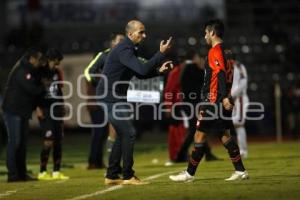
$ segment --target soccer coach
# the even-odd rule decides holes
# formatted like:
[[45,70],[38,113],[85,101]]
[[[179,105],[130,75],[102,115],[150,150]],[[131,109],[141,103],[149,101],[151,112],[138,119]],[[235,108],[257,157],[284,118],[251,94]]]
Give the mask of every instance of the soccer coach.
[[[129,82],[133,76],[137,76],[138,78],[142,78],[151,74],[152,77],[156,72],[156,75],[165,70],[167,70],[170,61],[163,64],[159,70],[155,68],[161,65],[166,55],[164,55],[171,46],[171,37],[166,41],[161,41],[160,46],[160,50],[154,54],[152,58],[145,63],[140,61],[137,56],[137,50],[138,46],[146,37],[145,27],[141,21],[133,20],[128,22],[125,29],[126,33],[125,39],[116,46],[109,54],[103,69],[103,75],[107,77],[107,83],[105,83],[104,79],[101,79],[97,87],[97,95],[107,94],[103,98],[99,98],[99,101],[104,104],[107,109],[107,114],[108,120],[114,127],[117,133],[117,137],[112,149],[109,159],[109,164],[106,175],[105,182],[106,185],[118,184],[133,185],[137,185],[146,184],[146,182],[141,181],[134,175],[133,164],[133,154],[136,135],[132,118],[132,111],[130,111],[130,105],[126,103],[126,96]],[[122,158],[123,160],[123,180],[118,176],[119,170],[119,164]]]

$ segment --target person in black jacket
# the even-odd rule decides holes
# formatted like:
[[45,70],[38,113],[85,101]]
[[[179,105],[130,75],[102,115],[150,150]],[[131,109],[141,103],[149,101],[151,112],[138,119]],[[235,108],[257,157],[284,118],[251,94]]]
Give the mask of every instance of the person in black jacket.
[[31,179],[31,177],[27,175],[26,162],[26,140],[28,128],[28,122],[31,117],[33,109],[34,111],[37,97],[43,93],[44,87],[40,82],[39,76],[36,72],[39,65],[42,54],[38,49],[30,48],[17,64],[13,68],[10,73],[6,84],[2,106],[4,113],[4,118],[6,126],[8,138],[7,147],[7,158],[6,162],[8,171],[8,182],[23,181]]
[[[166,41],[161,41],[160,46],[160,50],[150,59],[146,63],[142,63],[137,56],[137,45],[143,41],[146,37],[145,26],[139,21],[133,20],[128,22],[125,31],[126,31],[126,35],[125,39],[112,49],[106,60],[102,73],[106,78],[100,79],[97,89],[97,94],[99,97],[99,103],[106,111],[108,120],[116,130],[117,134],[117,137],[112,149],[109,159],[109,163],[104,184],[108,185],[113,184],[126,184],[137,185],[146,184],[146,182],[141,181],[134,175],[133,164],[133,152],[136,135],[133,123],[132,115],[133,110],[132,105],[126,102],[128,83],[133,76],[137,76],[139,78],[143,78],[158,75],[157,71],[161,72],[168,69],[170,64],[170,61],[164,63],[158,71],[155,67],[161,64],[165,58],[165,54],[170,47],[171,37]],[[118,176],[119,168],[119,164],[122,157],[123,161],[123,180]]]

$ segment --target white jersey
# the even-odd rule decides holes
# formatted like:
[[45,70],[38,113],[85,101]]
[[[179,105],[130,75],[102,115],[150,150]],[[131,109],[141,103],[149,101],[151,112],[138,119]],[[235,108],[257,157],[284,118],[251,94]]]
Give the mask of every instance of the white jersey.
[[234,99],[241,96],[246,95],[247,95],[247,87],[248,77],[246,69],[244,65],[238,62],[235,62],[233,66],[234,66],[234,74],[232,87],[231,92],[231,94]]
[[248,77],[246,69],[244,65],[237,61],[234,65],[234,74],[232,87],[231,94],[234,100],[235,105],[233,111],[233,123],[236,125],[243,125],[245,122],[245,118],[249,101],[247,94],[247,87]]

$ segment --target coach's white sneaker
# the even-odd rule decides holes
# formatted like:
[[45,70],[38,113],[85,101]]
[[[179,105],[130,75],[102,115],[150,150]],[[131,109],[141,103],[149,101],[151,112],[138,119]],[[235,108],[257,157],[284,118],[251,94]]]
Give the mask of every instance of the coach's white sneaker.
[[227,181],[231,181],[244,180],[249,179],[249,176],[247,171],[241,172],[243,171],[236,171],[228,178],[224,180]]
[[170,175],[169,177],[172,181],[179,182],[192,182],[194,180],[194,176],[190,175],[187,171],[183,171],[181,172],[177,175]]

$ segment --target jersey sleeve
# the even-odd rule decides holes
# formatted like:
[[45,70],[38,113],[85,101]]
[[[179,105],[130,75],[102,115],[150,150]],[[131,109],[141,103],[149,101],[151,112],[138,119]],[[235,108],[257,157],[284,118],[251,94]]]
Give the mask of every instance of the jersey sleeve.
[[221,100],[227,96],[226,77],[225,63],[225,59],[222,51],[220,47],[218,50],[217,48],[215,52],[214,50],[214,62],[213,60],[214,67],[218,72],[218,77],[217,75],[218,81],[218,97],[219,95]]
[[222,50],[220,49],[216,49],[218,50],[214,51],[214,61],[213,63],[215,68],[217,68],[221,70],[225,71],[225,61]]
[[84,73],[86,80],[92,84],[94,86],[96,86],[98,81],[97,77],[93,76],[96,74],[98,74],[103,67],[105,62],[105,57],[103,52],[99,52],[97,55],[89,64],[85,69]]

